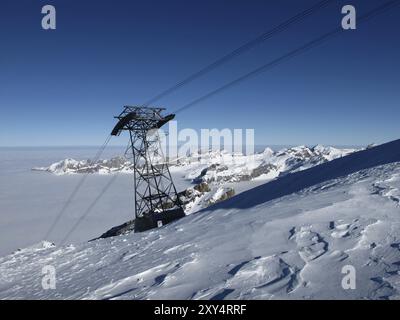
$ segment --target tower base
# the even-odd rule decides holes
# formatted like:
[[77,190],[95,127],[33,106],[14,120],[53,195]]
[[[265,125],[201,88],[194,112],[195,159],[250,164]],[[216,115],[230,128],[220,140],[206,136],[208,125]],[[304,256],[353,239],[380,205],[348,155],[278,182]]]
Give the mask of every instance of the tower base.
[[182,208],[178,208],[176,209],[169,210],[162,212],[157,213],[155,212],[151,212],[147,213],[141,217],[136,217],[134,227],[134,232],[141,232],[145,231],[165,225],[181,218],[185,217],[185,214]]

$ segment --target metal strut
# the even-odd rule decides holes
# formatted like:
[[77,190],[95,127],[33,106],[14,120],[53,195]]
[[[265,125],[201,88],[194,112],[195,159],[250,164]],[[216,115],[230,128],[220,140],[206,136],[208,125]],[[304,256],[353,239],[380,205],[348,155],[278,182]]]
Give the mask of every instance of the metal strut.
[[123,112],[119,115],[115,117],[119,120],[113,129],[111,135],[118,136],[123,131],[128,131],[130,139],[130,147],[132,152],[134,168],[135,208],[135,232],[139,232],[161,226],[185,216],[184,212],[169,170],[167,162],[162,152],[161,143],[157,130],[176,116],[172,114],[165,116],[161,114],[164,108],[155,108],[132,106],[125,106]]

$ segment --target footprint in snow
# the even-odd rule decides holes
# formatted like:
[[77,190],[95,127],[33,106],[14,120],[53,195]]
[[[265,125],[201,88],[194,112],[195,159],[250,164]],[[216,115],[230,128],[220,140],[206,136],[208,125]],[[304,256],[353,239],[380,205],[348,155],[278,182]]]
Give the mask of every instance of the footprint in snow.
[[328,243],[324,241],[318,233],[311,230],[311,226],[304,226],[299,229],[296,228],[294,233],[292,237],[295,241],[297,245],[298,251],[300,256],[305,262],[309,262],[316,259],[325,253],[328,249]]

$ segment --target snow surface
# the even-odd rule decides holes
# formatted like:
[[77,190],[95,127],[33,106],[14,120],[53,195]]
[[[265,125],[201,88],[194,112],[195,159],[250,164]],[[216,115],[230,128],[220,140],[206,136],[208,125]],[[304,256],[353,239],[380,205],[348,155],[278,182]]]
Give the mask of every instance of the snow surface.
[[[147,232],[97,240],[93,242],[57,247],[45,242],[0,258],[0,299],[165,299],[346,299],[398,299],[400,287],[400,139],[393,142],[346,156],[302,171],[291,173],[247,191],[161,228]],[[57,273],[57,286],[55,290],[42,290],[42,268],[45,264],[54,266]],[[340,286],[344,275],[341,271],[346,264],[356,268],[356,290],[345,290]]]

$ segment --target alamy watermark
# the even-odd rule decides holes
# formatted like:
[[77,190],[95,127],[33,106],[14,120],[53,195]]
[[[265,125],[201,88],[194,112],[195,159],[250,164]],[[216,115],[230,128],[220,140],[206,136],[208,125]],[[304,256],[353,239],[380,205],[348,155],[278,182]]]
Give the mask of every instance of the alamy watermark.
[[346,265],[342,267],[341,273],[344,274],[344,277],[342,278],[341,285],[344,290],[355,290],[356,288],[356,270],[354,266],[350,265]]
[[[41,21],[41,25],[44,30],[56,30],[56,8],[52,5],[48,4],[42,7],[41,12],[44,16],[43,16]],[[352,5],[346,5],[342,7],[341,13],[345,15],[342,19],[341,23],[343,30],[352,30],[356,29],[356,8]]]
[[354,6],[350,5],[345,5],[342,9],[342,14],[346,14],[345,15],[342,19],[342,28],[345,30],[354,30],[357,28],[356,25],[356,10]]
[[56,28],[56,8],[52,5],[46,5],[42,7],[41,13],[44,14],[41,21],[41,25],[44,30],[55,30]]
[[229,154],[252,156],[255,152],[255,130],[250,128],[244,129],[237,128],[233,129],[226,128],[222,129],[212,128],[214,129],[203,129],[197,130],[190,128],[186,128],[178,130],[178,121],[170,121],[168,124],[167,132],[161,129],[149,131],[148,136],[149,140],[156,138],[159,139],[163,155],[173,160],[215,151],[223,151]]
[[41,283],[43,290],[55,290],[56,288],[56,270],[54,266],[50,265],[47,265],[42,268],[42,276]]

